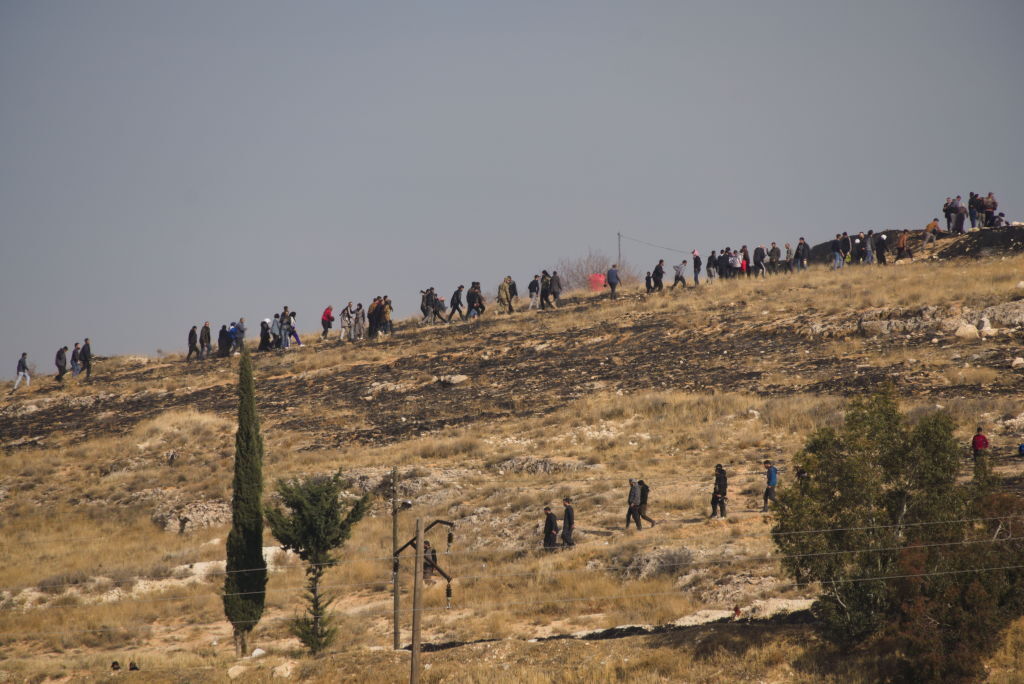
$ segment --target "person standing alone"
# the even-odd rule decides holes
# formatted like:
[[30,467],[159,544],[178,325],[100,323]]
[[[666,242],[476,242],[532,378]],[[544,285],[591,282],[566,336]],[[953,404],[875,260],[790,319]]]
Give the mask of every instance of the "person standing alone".
[[720,464],[715,465],[715,476],[714,487],[711,499],[711,519],[719,518],[726,519],[726,505],[728,481],[724,467]]
[[763,497],[763,504],[762,513],[768,512],[768,501],[776,502],[776,489],[778,482],[778,470],[769,459],[763,462],[766,474],[766,486]]

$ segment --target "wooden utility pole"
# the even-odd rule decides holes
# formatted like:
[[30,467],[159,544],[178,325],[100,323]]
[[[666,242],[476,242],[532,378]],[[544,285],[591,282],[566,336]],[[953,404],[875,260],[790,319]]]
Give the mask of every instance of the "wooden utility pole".
[[398,497],[398,467],[393,467],[391,475],[392,479],[392,530],[393,552],[393,648],[398,651],[401,647],[400,610],[400,588],[399,577],[400,561],[397,553],[399,546],[399,538],[398,515],[399,508]]
[[413,594],[412,647],[410,679],[410,684],[418,684],[420,672],[421,621],[423,593],[423,566],[424,562],[423,525],[422,517],[416,519],[416,550]]
[[622,257],[621,242],[622,236],[621,232],[617,232],[618,244],[618,260],[617,264],[621,269],[622,265]]

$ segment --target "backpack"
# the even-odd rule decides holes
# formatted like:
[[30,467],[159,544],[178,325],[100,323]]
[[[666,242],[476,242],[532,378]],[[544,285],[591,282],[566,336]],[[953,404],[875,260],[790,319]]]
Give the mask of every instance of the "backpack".
[[1018,447],[1018,455],[1022,457],[1024,457],[1024,444],[1020,444]]

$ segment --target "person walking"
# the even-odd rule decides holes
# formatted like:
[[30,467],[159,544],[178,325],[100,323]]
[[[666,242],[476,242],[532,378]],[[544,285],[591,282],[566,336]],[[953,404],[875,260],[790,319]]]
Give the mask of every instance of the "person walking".
[[844,256],[842,252],[841,234],[836,234],[835,238],[831,241],[830,248],[833,259],[832,270],[838,270],[844,267]]
[[564,509],[561,534],[563,547],[571,547],[575,545],[573,538],[575,518],[573,505],[570,497],[565,497],[562,501]]
[[303,345],[299,336],[296,323],[297,314],[294,310],[289,313],[289,322],[288,329],[290,336],[294,339],[297,346],[302,347]]
[[694,282],[695,287],[699,286],[699,281],[702,265],[702,260],[697,250],[693,250],[692,253]]
[[967,205],[970,223],[972,229],[976,228],[977,226],[979,212],[980,196],[974,192],[970,192]]
[[670,289],[674,290],[677,285],[681,282],[684,289],[687,287],[685,276],[685,270],[688,262],[684,259],[678,264],[673,266],[674,272],[674,281]]
[[499,285],[497,298],[498,310],[509,314],[513,313],[511,301],[511,296],[509,288],[509,284],[510,278],[505,277]]
[[557,518],[549,506],[544,506],[545,519],[543,533],[543,545],[544,549],[550,552],[557,548],[557,537],[559,530]]
[[652,274],[649,270],[645,277],[645,285],[647,294],[651,294],[654,290]]
[[639,508],[641,497],[639,484],[636,479],[629,479],[629,490],[627,502],[628,506],[625,526],[628,530],[631,522],[634,522],[638,530],[642,529]]
[[509,286],[510,300],[513,305],[518,305],[519,300],[518,287],[516,282],[511,275],[508,275],[507,278],[509,282]]
[[795,264],[794,264],[797,270],[806,270],[808,266],[810,258],[810,248],[804,237],[800,237],[794,253]]
[[939,226],[938,218],[933,218],[925,227],[923,231],[923,243],[921,247],[922,251],[930,244],[935,244],[936,240],[936,232]]
[[[463,307],[463,298],[464,285],[460,284],[453,293],[450,300],[450,310],[447,320],[449,324],[457,311],[460,316],[460,320],[465,321],[466,317]],[[533,298],[531,294],[531,306],[533,302]]]
[[617,264],[613,264],[606,274],[606,284],[610,289],[610,299],[617,299],[617,295],[616,290],[620,283],[620,277],[617,268]]
[[272,321],[270,325],[271,343],[273,349],[282,349],[283,345],[282,328],[281,317],[279,313],[275,313]]
[[12,392],[16,391],[23,379],[25,381],[26,387],[30,387],[31,381],[28,365],[27,357],[27,353],[22,353],[17,363],[16,380]]
[[551,277],[551,283],[550,288],[554,303],[554,308],[558,308],[563,287],[560,276],[557,271],[553,271]]
[[85,337],[80,354],[80,361],[82,369],[85,374],[85,378],[87,381],[91,378],[92,360],[92,355],[90,338]]
[[211,331],[209,321],[206,321],[201,329],[199,337],[199,360],[203,360],[208,359],[212,351],[211,340]]
[[726,472],[724,468],[720,463],[715,466],[715,473],[714,486],[711,498],[711,519],[726,519],[726,507],[728,480]]
[[76,342],[73,347],[71,355],[71,361],[72,377],[76,378],[81,371],[80,355],[81,351],[80,344]]
[[67,355],[68,347],[64,346],[59,348],[55,356],[55,365],[57,369],[56,379],[58,383],[63,383],[63,377],[67,372]]
[[535,275],[528,285],[528,291],[530,299],[528,310],[536,309],[540,307],[540,295],[541,279],[539,275]]
[[197,326],[193,325],[188,334],[188,352],[185,361],[189,362],[193,354],[196,354],[197,360],[201,358],[198,342],[198,331]]
[[652,274],[653,291],[659,292],[663,292],[663,281],[665,273],[664,264],[664,259],[661,259],[653,269]]
[[871,265],[875,265],[875,236],[873,230],[868,230],[864,240],[864,254],[865,264]]
[[322,325],[322,334],[321,339],[324,340],[328,339],[329,332],[333,325],[335,318],[333,311],[333,306],[329,305],[323,312],[321,321]]
[[874,242],[874,250],[876,255],[877,263],[880,265],[886,265],[888,248],[887,237],[884,232],[880,231],[876,236]]
[[542,270],[540,285],[540,306],[541,310],[548,308],[556,308],[551,299],[551,276],[546,270]]
[[778,482],[778,470],[769,459],[763,462],[766,475],[766,486],[763,497],[763,504],[762,513],[768,512],[768,501],[776,502],[776,489]]
[[640,518],[650,523],[651,527],[656,526],[656,521],[647,516],[648,499],[649,497],[650,487],[642,479],[637,482],[639,487],[640,499],[637,511]]

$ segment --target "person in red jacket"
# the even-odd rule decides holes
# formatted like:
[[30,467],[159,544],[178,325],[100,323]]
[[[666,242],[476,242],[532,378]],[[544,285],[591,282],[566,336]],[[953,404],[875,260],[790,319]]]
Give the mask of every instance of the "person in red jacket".
[[322,315],[322,326],[323,330],[322,335],[322,339],[327,339],[329,331],[333,326],[335,318],[333,314],[333,306],[328,306],[324,311]]
[[989,447],[989,442],[987,438],[983,433],[982,427],[978,427],[976,433],[972,439],[971,446],[974,459],[976,462],[980,457],[984,456],[986,451]]

